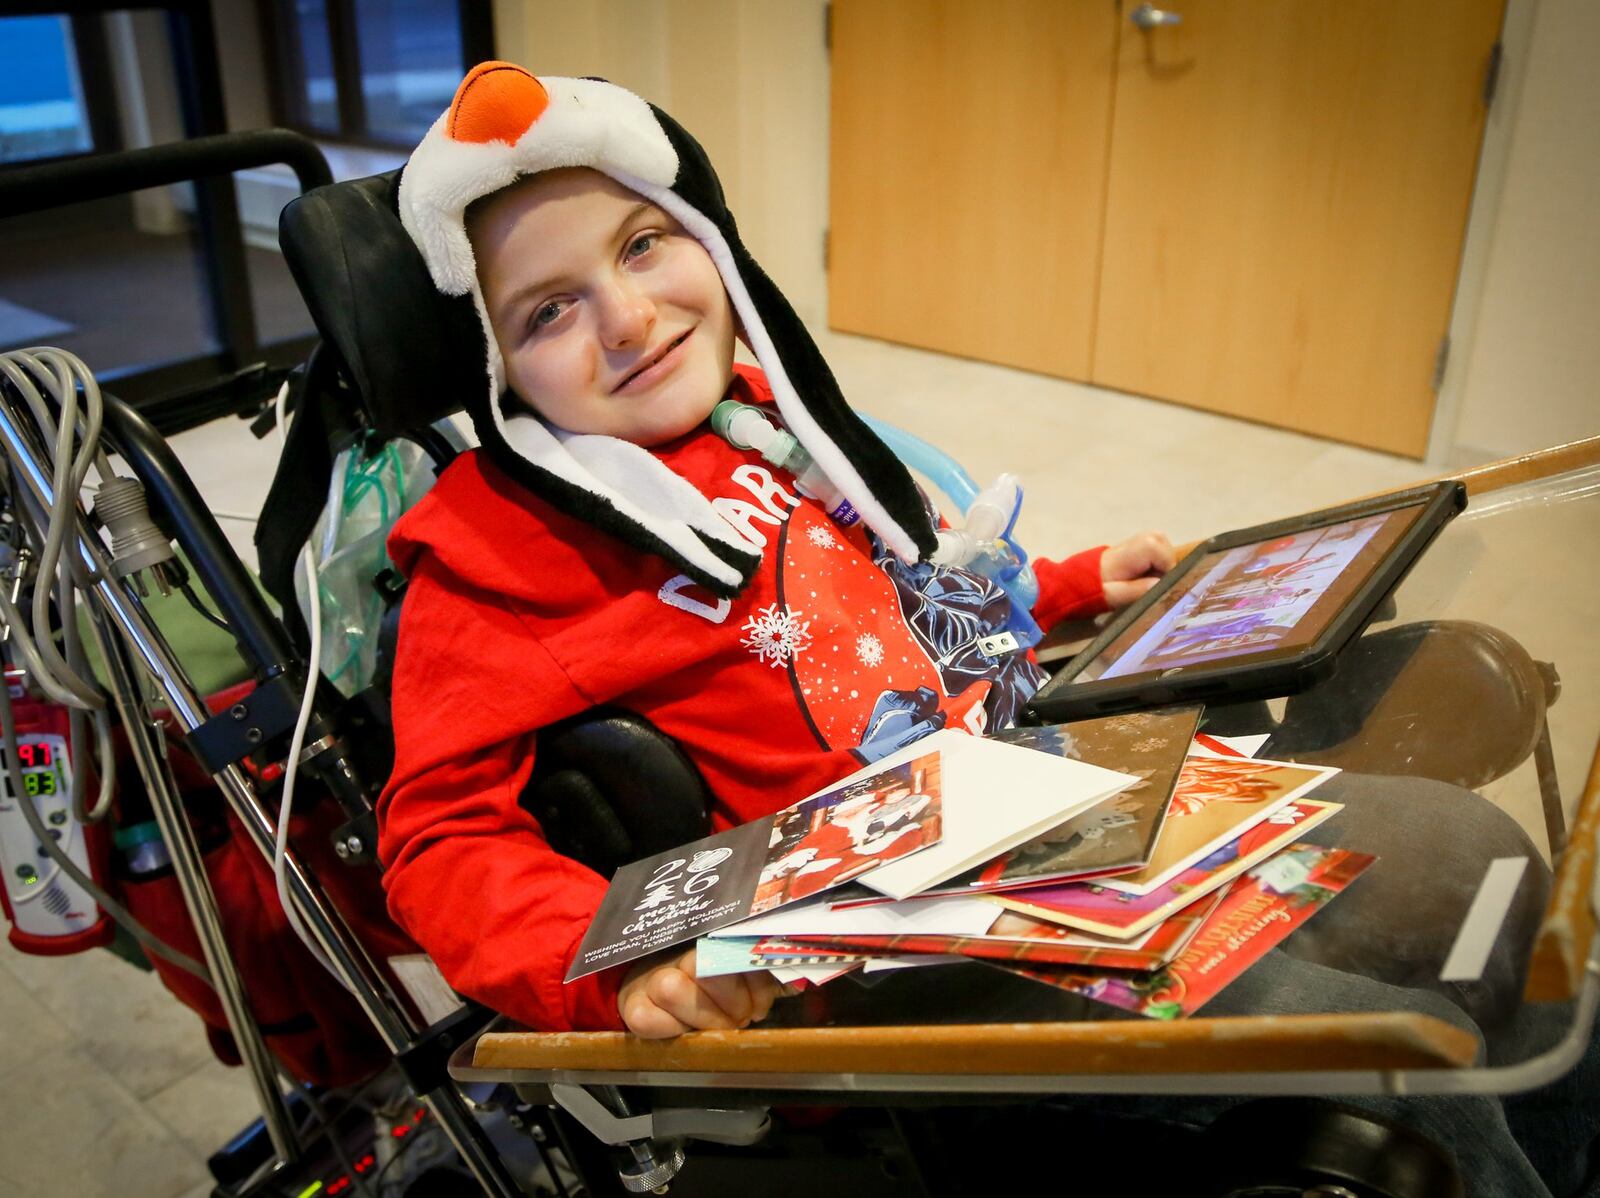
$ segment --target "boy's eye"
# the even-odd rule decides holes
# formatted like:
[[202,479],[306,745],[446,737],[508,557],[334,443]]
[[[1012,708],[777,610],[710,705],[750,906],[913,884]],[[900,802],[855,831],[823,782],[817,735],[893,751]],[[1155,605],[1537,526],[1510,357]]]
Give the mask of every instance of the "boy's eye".
[[655,245],[658,239],[658,234],[650,233],[635,237],[628,246],[625,256],[630,259],[639,257],[650,251]]
[[565,310],[565,304],[561,301],[549,301],[536,309],[531,322],[534,327],[538,328],[546,326],[557,320]]

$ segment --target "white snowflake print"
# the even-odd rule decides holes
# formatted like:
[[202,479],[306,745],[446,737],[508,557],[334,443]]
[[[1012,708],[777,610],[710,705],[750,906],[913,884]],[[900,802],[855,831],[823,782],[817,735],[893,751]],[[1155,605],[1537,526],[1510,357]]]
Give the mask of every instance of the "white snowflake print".
[[831,529],[823,525],[815,524],[807,529],[806,535],[811,544],[819,548],[827,549],[838,548],[839,544]]
[[784,605],[770,604],[757,615],[748,619],[743,626],[742,643],[764,661],[774,668],[784,667],[809,648],[812,637],[809,631],[809,621],[801,619],[799,613]]
[[869,633],[864,633],[857,637],[855,645],[856,653],[862,664],[870,668],[874,668],[880,665],[884,658],[884,648],[881,641],[876,635]]

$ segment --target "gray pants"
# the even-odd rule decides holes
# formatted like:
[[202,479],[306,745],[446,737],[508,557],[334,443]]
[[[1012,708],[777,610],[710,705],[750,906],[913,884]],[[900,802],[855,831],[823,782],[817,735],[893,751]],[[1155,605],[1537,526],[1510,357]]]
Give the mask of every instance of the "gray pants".
[[[1377,854],[1381,861],[1202,1010],[1202,1016],[1418,1010],[1477,1035],[1489,1065],[1522,1061],[1553,1046],[1571,1024],[1571,1004],[1520,1005],[1524,958],[1549,894],[1550,873],[1516,821],[1475,794],[1432,780],[1340,775],[1315,792],[1317,797],[1347,804],[1344,811],[1306,836],[1309,841]],[[1340,1098],[1416,1128],[1455,1155],[1473,1198],[1600,1198],[1600,1184],[1586,1185],[1589,1146],[1600,1129],[1600,1046],[1592,1038],[1589,1051],[1572,1074],[1541,1090],[1512,1096],[1437,1096]],[[1531,860],[1481,981],[1441,983],[1438,970],[1491,859],[1521,856]],[[1241,1098],[1090,1098],[1095,1110],[1205,1124]]]

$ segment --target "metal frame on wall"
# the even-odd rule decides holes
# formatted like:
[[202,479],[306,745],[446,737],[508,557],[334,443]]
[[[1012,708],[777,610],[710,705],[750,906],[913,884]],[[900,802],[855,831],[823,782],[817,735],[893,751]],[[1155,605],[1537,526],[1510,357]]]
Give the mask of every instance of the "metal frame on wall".
[[[295,38],[286,0],[257,0],[268,64],[269,96],[275,122],[311,136],[332,138],[344,144],[385,149],[411,149],[411,143],[373,136],[368,127],[357,26],[357,0],[324,0],[339,108],[337,130],[315,125],[305,105],[306,83],[300,57],[293,49]],[[463,73],[470,65],[495,57],[493,17],[491,0],[455,0],[460,30]]]
[[[101,375],[121,397],[135,405],[166,434],[257,405],[274,391],[287,372],[304,361],[317,339],[309,334],[263,345],[250,290],[245,246],[232,176],[224,174],[194,181],[196,224],[208,322],[218,348],[211,352]],[[211,4],[200,0],[10,0],[7,15],[65,14],[72,18],[75,33],[90,30],[84,44],[104,55],[104,35],[97,18],[113,12],[151,9],[164,13],[172,50],[183,132],[190,139],[226,132],[225,102]],[[36,163],[0,168],[9,174],[31,170]],[[96,146],[103,145],[96,127]]]

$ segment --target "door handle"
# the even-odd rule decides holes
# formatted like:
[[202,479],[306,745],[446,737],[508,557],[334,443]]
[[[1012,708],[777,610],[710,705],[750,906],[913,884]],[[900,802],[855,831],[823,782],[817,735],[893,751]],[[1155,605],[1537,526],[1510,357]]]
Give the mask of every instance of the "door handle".
[[1176,25],[1182,23],[1182,14],[1172,11],[1159,9],[1147,2],[1138,5],[1130,14],[1131,21],[1142,30],[1148,30],[1159,27]]

